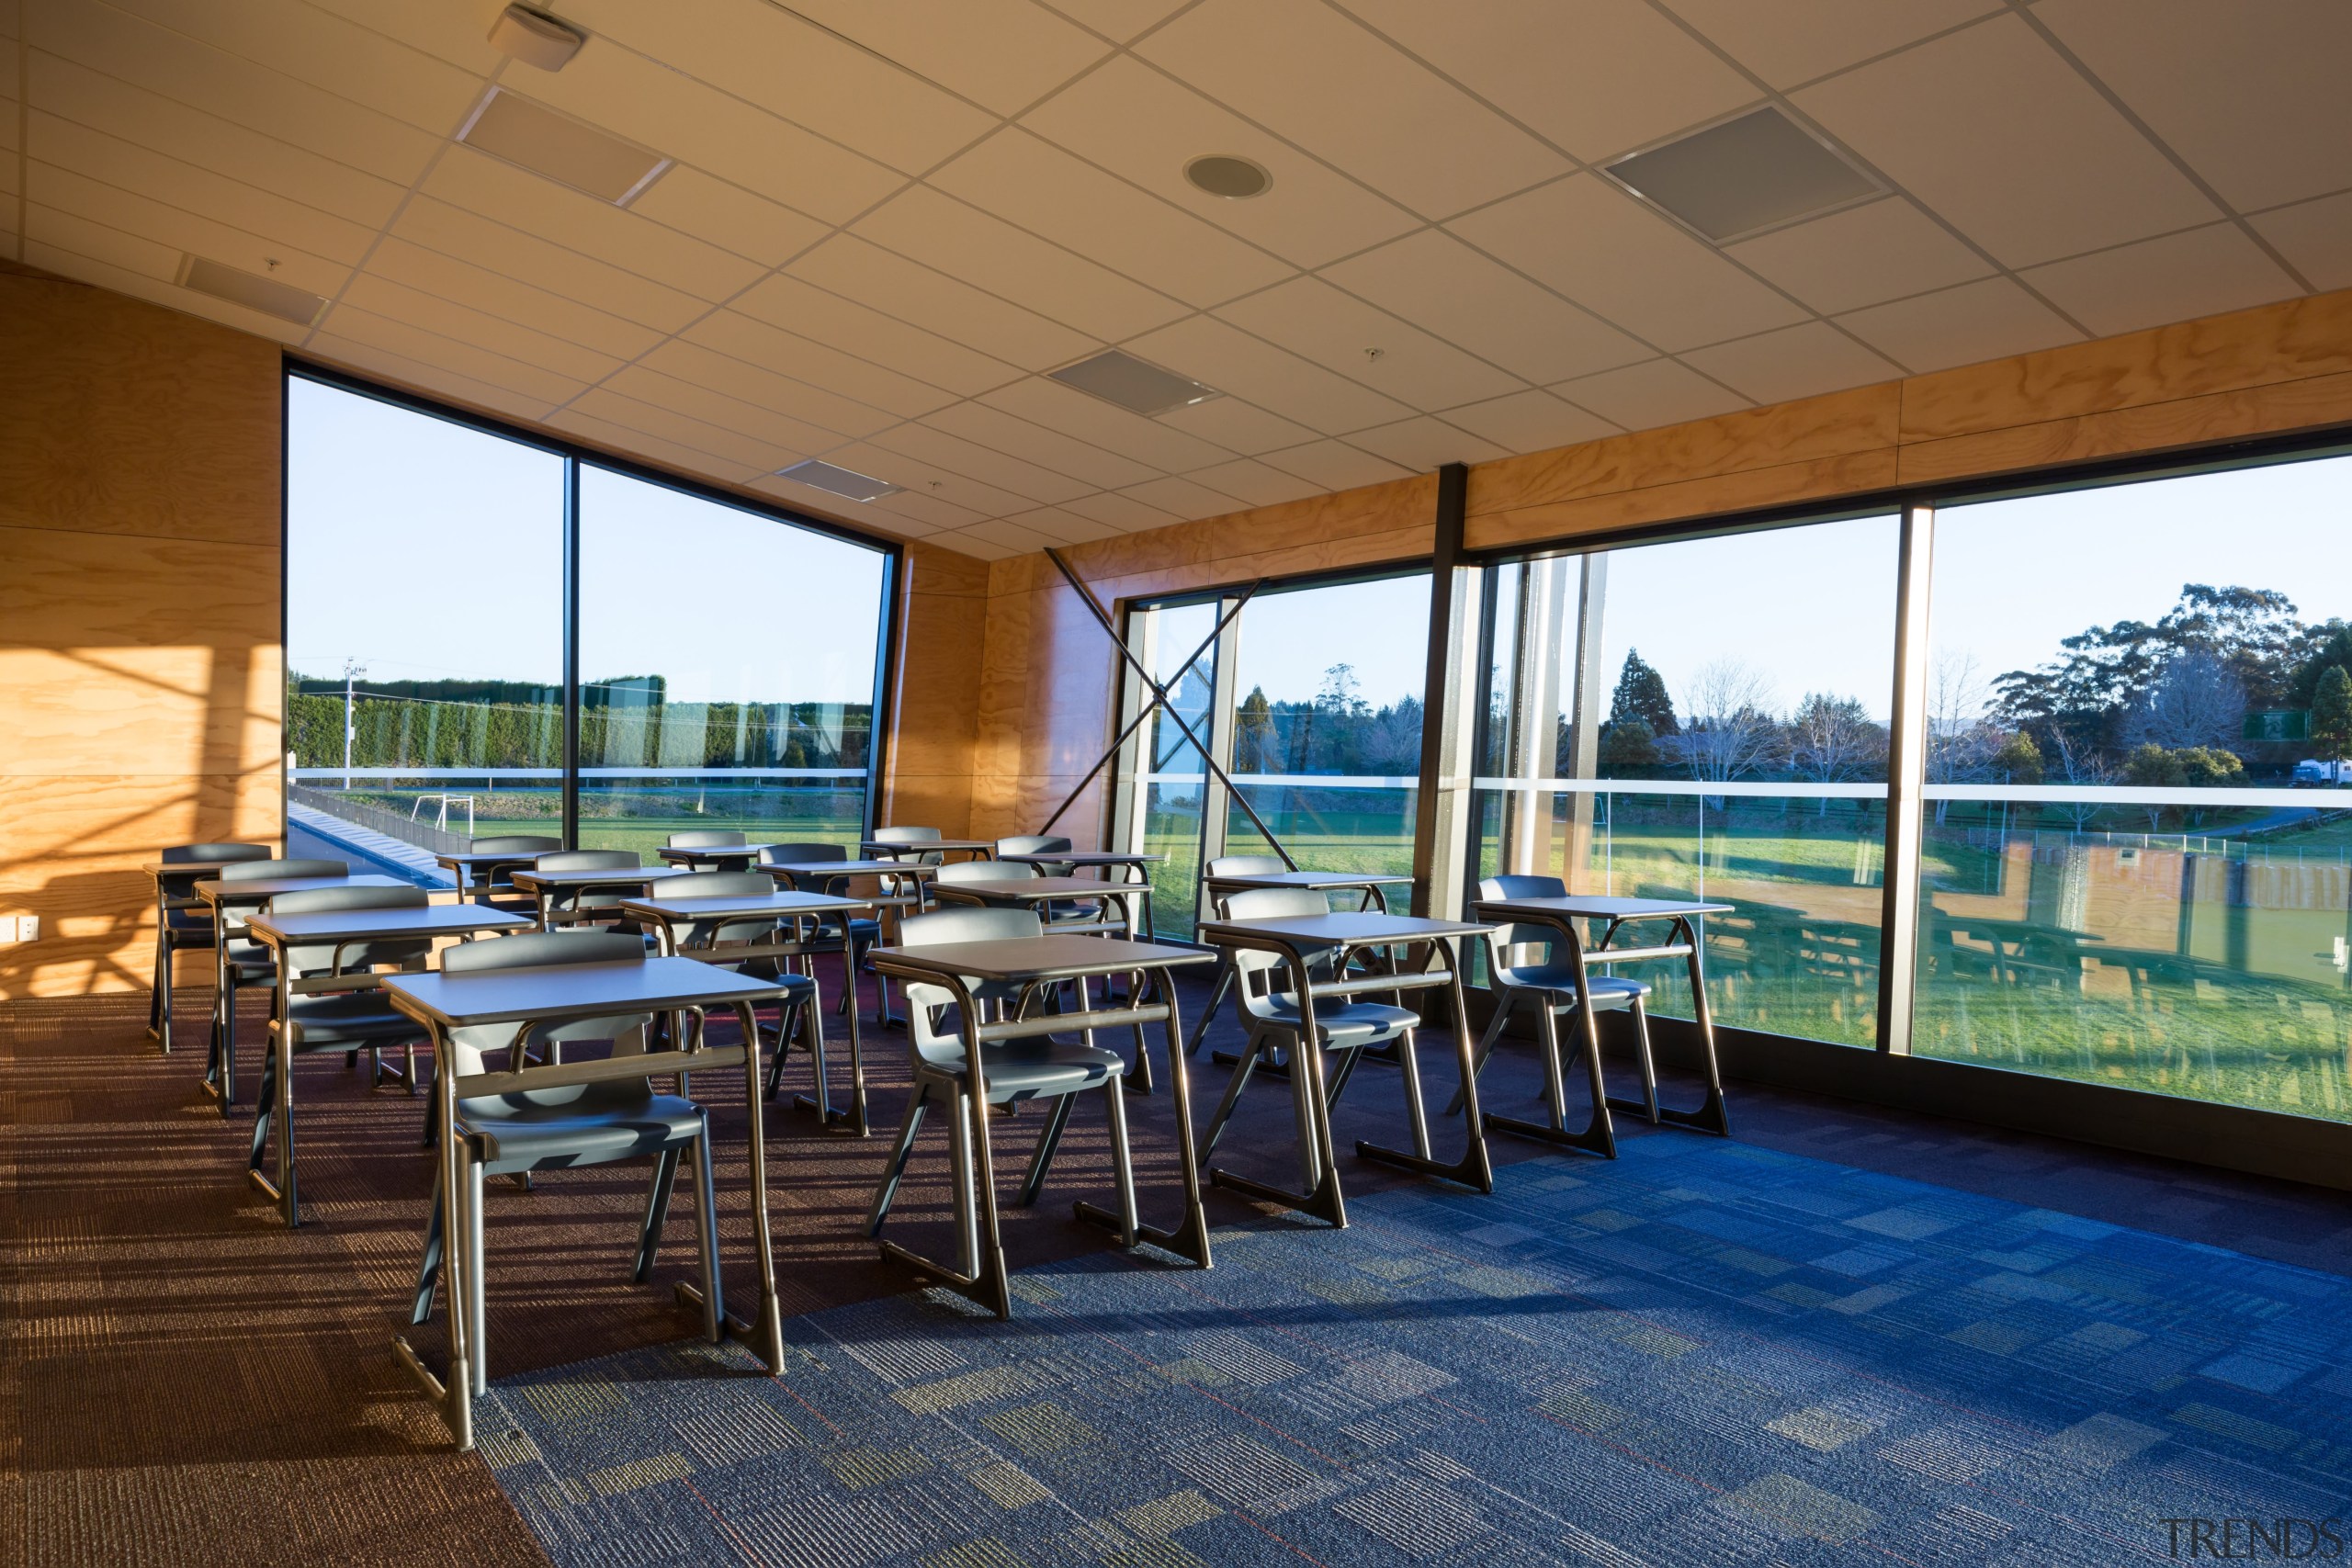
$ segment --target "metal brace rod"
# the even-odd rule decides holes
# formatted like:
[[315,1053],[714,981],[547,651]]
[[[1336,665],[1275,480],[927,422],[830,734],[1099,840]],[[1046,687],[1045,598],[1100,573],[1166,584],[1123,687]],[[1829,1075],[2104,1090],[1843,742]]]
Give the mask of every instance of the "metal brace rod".
[[[1162,709],[1198,751],[1207,770],[1216,777],[1289,870],[1298,870],[1297,863],[1223,768],[1216,761],[1211,749],[1168,702],[1168,691],[1120,637],[1110,615],[1089,587],[1050,546],[1044,551],[1072,587],[1076,589],[1125,660],[1151,689],[1154,696],[1144,711]],[[1213,642],[1261,584],[1251,583],[1219,621],[1209,640]],[[1189,669],[1210,644],[1205,641],[1182,668]],[[1077,795],[1075,792],[1061,808],[1066,810]]]

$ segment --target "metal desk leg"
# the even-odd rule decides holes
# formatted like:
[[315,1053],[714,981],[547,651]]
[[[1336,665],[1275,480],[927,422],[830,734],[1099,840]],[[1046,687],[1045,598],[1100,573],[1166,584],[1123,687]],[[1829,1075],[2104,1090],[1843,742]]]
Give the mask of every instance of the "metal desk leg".
[[440,1066],[448,1060],[447,1042],[437,1025],[432,1033],[435,1064],[434,1118],[443,1242],[441,1252],[442,1284],[449,1322],[448,1378],[435,1377],[404,1337],[396,1336],[392,1344],[401,1359],[436,1405],[461,1452],[472,1450],[473,1368],[477,1359],[473,1346],[471,1265],[462,1184],[467,1179],[464,1156],[454,1132],[454,1074]]
[[[1322,1218],[1338,1229],[1347,1225],[1344,1199],[1338,1175],[1327,1084],[1307,961],[1302,952],[1285,953],[1298,980],[1300,1016],[1297,1048],[1293,1052],[1294,1071],[1305,1075],[1303,1103],[1314,1131],[1310,1148],[1301,1151],[1317,1175],[1312,1190],[1298,1193],[1216,1168],[1209,1174],[1214,1184]],[[1338,955],[1335,964],[1344,964],[1344,953]]]
[[[760,1269],[760,1300],[756,1316],[749,1321],[728,1313],[722,1301],[706,1302],[703,1292],[692,1283],[679,1280],[674,1287],[678,1300],[706,1314],[707,1320],[723,1325],[727,1334],[752,1350],[773,1377],[782,1375],[785,1366],[771,1224],[766,1197],[767,1185],[763,1112],[763,1087],[755,1010],[750,1002],[738,1002],[735,1006],[743,1039],[751,1191],[754,1234]],[[711,1277],[718,1277],[715,1258]]]
[[1418,1152],[1411,1154],[1359,1140],[1355,1146],[1358,1156],[1460,1182],[1489,1194],[1494,1187],[1490,1158],[1484,1136],[1484,1122],[1476,1100],[1476,1068],[1457,950],[1448,949],[1442,940],[1431,942],[1433,953],[1447,964],[1449,996],[1452,1006],[1455,1053],[1465,1108],[1465,1150],[1458,1160],[1444,1163],[1429,1156],[1426,1125],[1421,1120],[1422,1097],[1416,1055],[1409,1050],[1401,1053],[1403,1068],[1408,1076],[1408,1100]]
[[1617,1156],[1600,1056],[1597,1010],[1593,1003],[1586,952],[1571,920],[1557,926],[1566,937],[1578,985],[1577,1016],[1592,1110],[1587,1127],[1578,1133],[1567,1132],[1564,1073],[1556,1018],[1548,992],[1537,994],[1550,1125],[1487,1112],[1483,1122],[1489,1128],[1610,1158]]
[[1701,1038],[1706,1089],[1702,1105],[1691,1111],[1659,1108],[1657,1118],[1662,1122],[1727,1136],[1728,1122],[1711,1011],[1704,988],[1702,941],[1689,917],[1677,917],[1674,929],[1678,938],[1690,948],[1686,964],[1693,998],[1694,1017]]
[[[1166,1010],[1162,1021],[1164,1047],[1169,1058],[1170,1092],[1172,1097],[1184,1213],[1173,1230],[1141,1224],[1135,1232],[1138,1239],[1170,1251],[1204,1269],[1214,1267],[1189,1091],[1188,1052],[1183,1048],[1179,1004],[1171,970],[1150,970],[1151,982]],[[1116,1231],[1122,1229],[1122,1218],[1091,1202],[1079,1201],[1073,1207],[1078,1217]]]

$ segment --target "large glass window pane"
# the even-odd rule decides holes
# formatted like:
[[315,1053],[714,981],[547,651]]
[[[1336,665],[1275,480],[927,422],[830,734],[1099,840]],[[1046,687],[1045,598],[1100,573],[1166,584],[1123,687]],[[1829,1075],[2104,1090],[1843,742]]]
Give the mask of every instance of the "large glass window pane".
[[[1236,660],[1231,771],[1238,792],[1302,867],[1318,870],[1412,872],[1431,578],[1424,573],[1257,595],[1240,614]],[[1225,840],[1228,853],[1264,852],[1264,838],[1238,801],[1228,808]]]
[[475,834],[560,834],[563,457],[463,425],[298,377],[288,381],[286,588],[289,848],[446,886],[431,855]]
[[879,551],[626,475],[583,464],[580,475],[581,847],[636,850],[647,859],[676,831],[740,829],[752,840],[856,842],[864,824],[887,558]]
[[1936,520],[1915,1053],[2212,1100],[2346,1120],[2352,1117],[2346,1053],[2352,1032],[2351,812],[2333,807],[2352,745],[2351,458],[2329,458],[1944,508]]
[[1170,702],[1145,720],[1135,754],[1140,765],[1125,778],[1129,849],[1167,855],[1165,863],[1147,868],[1153,887],[1152,923],[1157,935],[1182,940],[1192,939],[1195,919],[1204,807],[1209,778],[1200,752],[1176,720],[1204,739],[1211,738],[1216,649],[1208,640],[1220,613],[1215,603],[1139,607],[1129,615],[1129,637],[1144,662],[1170,693]]
[[[1874,1044],[1898,520],[1876,517],[1525,562],[1496,570],[1478,765],[1476,869],[1560,876],[1573,891],[1659,897],[1702,897],[1736,907],[1704,922],[1714,1016],[1722,1022],[1856,1045]],[[1658,1011],[1687,1013],[1679,984],[1660,984]]]

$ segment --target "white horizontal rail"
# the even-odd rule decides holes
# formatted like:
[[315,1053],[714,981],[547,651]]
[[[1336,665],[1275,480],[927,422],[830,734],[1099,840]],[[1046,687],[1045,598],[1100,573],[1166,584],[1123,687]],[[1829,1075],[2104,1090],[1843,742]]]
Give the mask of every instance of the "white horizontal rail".
[[[2352,790],[2241,787],[2214,788],[1938,783],[1924,784],[1921,797],[1928,801],[2167,807],[2238,807],[2312,810],[2352,810]],[[1615,794],[1642,795],[1883,800],[1888,791],[1883,783],[1842,783],[1736,781],[1516,779],[1480,777],[1472,780],[1473,788],[1522,793]]]
[[[1238,786],[1271,787],[1364,789],[1417,789],[1419,782],[1416,776],[1238,773],[1227,775]],[[1150,784],[1202,784],[1206,775],[1199,773],[1149,773],[1143,775],[1144,781]]]
[[[369,767],[343,768],[328,766],[290,768],[288,775],[297,780],[353,778],[378,779],[539,779],[559,780],[564,775],[560,768]],[[582,778],[827,778],[865,779],[865,768],[737,768],[706,767],[649,768],[588,767],[581,769]]]
[[1673,796],[1740,796],[1781,798],[1884,800],[1887,791],[1883,783],[1761,782],[1756,781],[1687,782],[1677,780],[1615,780],[1518,779],[1481,777],[1472,779],[1472,788],[1525,793],[1616,794]]

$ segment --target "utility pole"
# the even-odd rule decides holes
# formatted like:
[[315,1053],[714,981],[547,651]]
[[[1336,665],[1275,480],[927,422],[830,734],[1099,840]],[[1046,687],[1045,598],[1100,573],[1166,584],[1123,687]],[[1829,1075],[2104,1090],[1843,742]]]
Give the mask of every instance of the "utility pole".
[[345,716],[344,729],[344,788],[347,793],[352,787],[353,748],[356,736],[354,683],[357,675],[364,672],[366,667],[363,662],[346,657],[344,662],[344,672],[345,680]]

